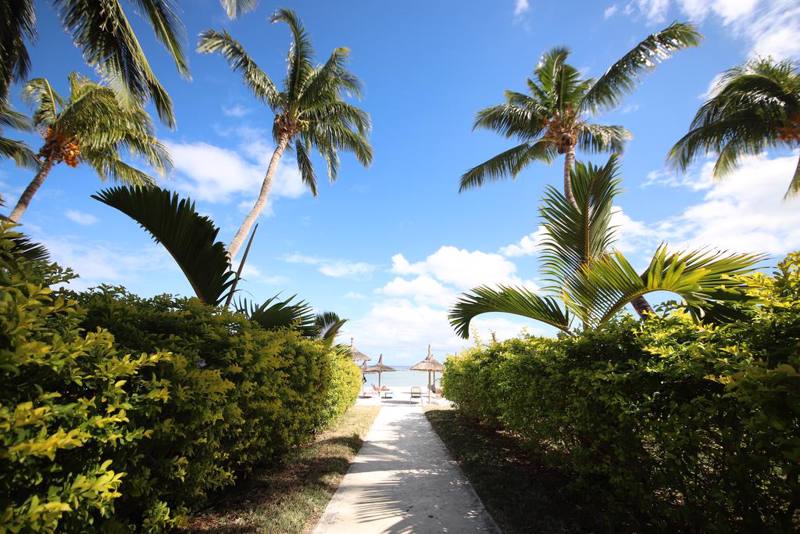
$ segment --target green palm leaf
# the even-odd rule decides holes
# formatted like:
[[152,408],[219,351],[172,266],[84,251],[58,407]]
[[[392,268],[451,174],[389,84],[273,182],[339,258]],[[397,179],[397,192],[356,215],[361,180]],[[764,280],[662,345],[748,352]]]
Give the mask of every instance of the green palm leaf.
[[698,310],[729,300],[732,290],[741,288],[742,282],[735,277],[752,271],[757,263],[766,258],[762,255],[744,254],[731,254],[723,252],[695,251],[668,254],[665,246],[661,246],[655,253],[650,263],[643,273],[638,274],[620,252],[612,253],[587,266],[580,275],[569,282],[567,290],[572,300],[592,310],[590,325],[594,326],[610,319],[635,297],[658,291],[667,291],[679,295],[689,307]]
[[490,180],[494,181],[510,177],[515,178],[519,172],[531,162],[536,160],[551,163],[556,158],[556,151],[551,144],[542,141],[535,143],[524,143],[499,154],[466,172],[461,178],[459,192],[469,189],[482,186],[485,182]]
[[339,332],[347,321],[347,319],[340,319],[336,313],[332,312],[324,312],[316,315],[315,326],[318,332],[318,336],[326,345],[331,346]]
[[500,286],[496,289],[485,286],[481,286],[463,294],[449,313],[449,321],[458,335],[465,339],[469,337],[469,327],[472,320],[480,314],[497,312],[517,315],[543,322],[566,332],[570,331],[571,318],[569,312],[563,309],[553,297],[542,297],[523,287]]
[[[668,163],[684,172],[698,156],[707,153],[717,153],[717,159],[714,169],[714,177],[721,178],[735,169],[742,156],[761,154],[766,148],[778,147],[797,148],[800,144],[800,74],[795,64],[788,61],[776,62],[770,59],[758,59],[725,72],[716,89],[716,94],[701,106],[693,119],[688,132],[673,146],[668,155]],[[800,160],[791,179],[786,196],[794,196],[800,189]]]
[[296,298],[296,294],[283,300],[279,299],[278,294],[257,305],[245,299],[240,299],[236,305],[236,309],[267,330],[274,330],[284,328],[296,329],[306,336],[312,337],[316,335],[316,316],[311,305],[304,301],[291,302]]
[[230,19],[234,19],[243,14],[254,9],[258,5],[258,0],[220,0],[222,6],[225,10],[227,15]]
[[639,43],[606,71],[592,86],[582,100],[581,105],[582,109],[594,111],[601,109],[609,109],[617,106],[624,95],[634,89],[642,72],[652,69],[660,62],[668,58],[676,51],[690,47],[697,46],[702,37],[692,24],[675,22],[666,28],[649,36]]
[[273,109],[277,108],[280,104],[281,99],[278,91],[273,82],[246,52],[241,44],[237,41],[226,31],[220,32],[213,30],[206,30],[201,34],[197,49],[201,53],[213,53],[218,52],[224,56],[232,70],[240,72],[245,83],[255,96],[267,104]]
[[150,234],[155,241],[162,244],[177,262],[198,297],[204,302],[213,305],[223,302],[234,280],[234,275],[223,243],[216,240],[219,230],[210,219],[197,213],[193,202],[188,199],[182,199],[175,193],[155,187],[116,187],[101,191],[91,197],[128,215]]

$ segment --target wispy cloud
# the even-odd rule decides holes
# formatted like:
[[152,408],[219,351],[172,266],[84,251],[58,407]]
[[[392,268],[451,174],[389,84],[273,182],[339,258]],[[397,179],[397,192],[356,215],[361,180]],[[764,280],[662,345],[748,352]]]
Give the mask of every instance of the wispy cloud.
[[619,10],[619,6],[617,4],[613,4],[609,6],[604,10],[604,18],[606,19],[610,18],[615,15],[618,11]]
[[530,7],[529,0],[515,0],[514,17],[518,17],[524,14],[529,11]]
[[249,114],[252,110],[239,104],[235,104],[235,105],[228,107],[223,106],[222,110],[224,115],[235,118],[241,118]]
[[329,277],[338,278],[356,278],[371,274],[378,268],[376,266],[365,262],[326,258],[306,255],[298,253],[285,255],[282,259],[288,263],[303,264],[317,267],[319,273]]
[[92,225],[98,222],[98,218],[88,213],[83,212],[76,210],[69,210],[64,214],[68,219],[80,225],[87,226]]

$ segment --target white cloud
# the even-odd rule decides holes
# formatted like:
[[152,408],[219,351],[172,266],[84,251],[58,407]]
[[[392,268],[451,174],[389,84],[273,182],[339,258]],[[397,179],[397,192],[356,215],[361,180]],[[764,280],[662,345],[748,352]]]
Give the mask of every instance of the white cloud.
[[67,236],[49,236],[35,235],[34,239],[44,245],[50,253],[53,260],[63,266],[72,268],[80,278],[71,282],[70,287],[81,290],[104,283],[129,285],[141,281],[143,276],[149,273],[168,271],[178,271],[178,267],[163,247],[149,243],[138,247],[135,253],[128,248],[113,244],[98,242],[88,242],[84,239],[75,238]]
[[442,246],[433,254],[428,256],[425,260],[411,264],[401,253],[392,257],[392,272],[402,275],[420,275],[427,274],[444,283],[452,285],[460,289],[466,289],[484,284],[513,283],[517,284],[522,283],[516,275],[516,265],[500,254],[490,253],[479,251],[470,251],[450,246]]
[[[245,194],[249,198],[259,191],[274,147],[265,141],[263,131],[242,128],[236,131],[240,138],[239,150],[235,150],[214,145],[206,142],[166,143],[173,159],[176,175],[176,187],[187,192],[196,199],[214,203],[226,203]],[[284,156],[277,169],[269,197],[297,198],[307,191],[294,161]]]
[[611,17],[617,13],[619,9],[618,5],[616,4],[612,4],[604,10],[604,18],[607,19]]
[[92,225],[98,222],[99,219],[93,215],[83,212],[76,210],[69,210],[64,214],[68,219],[78,224],[86,226]]
[[777,59],[796,58],[800,57],[800,39],[796,38],[800,31],[800,3],[795,0],[674,0],[630,0],[623,10],[624,14],[643,16],[649,24],[659,24],[665,22],[672,5],[683,15],[698,24],[714,16],[736,36],[744,37],[750,44],[749,56],[765,56],[770,55]]
[[500,249],[500,253],[505,256],[512,257],[530,256],[536,253],[540,248],[542,240],[546,236],[546,231],[544,227],[540,225],[536,231],[523,237],[516,243],[505,246]]
[[438,305],[444,307],[451,306],[457,298],[458,292],[450,288],[445,287],[444,285],[428,275],[421,275],[410,280],[400,277],[396,277],[376,292],[391,297],[397,297],[412,298],[419,303]]
[[237,118],[241,118],[249,114],[252,110],[246,107],[239,104],[235,104],[235,105],[228,107],[223,106],[222,110],[224,115],[231,117]]
[[350,291],[351,292],[347,292],[344,296],[345,299],[354,300],[362,300],[366,299],[366,295],[363,294],[358,292]]
[[518,17],[529,11],[530,7],[529,0],[515,0],[514,17]]
[[376,270],[376,266],[365,262],[355,262],[346,260],[325,258],[294,253],[283,256],[283,260],[288,263],[303,264],[316,266],[318,271],[323,275],[335,278],[358,278],[370,274]]
[[698,172],[696,167],[693,172],[685,173],[681,173],[673,170],[663,169],[651,171],[647,174],[646,179],[640,187],[660,186],[688,188],[694,191],[704,190],[710,188],[712,184],[711,170],[714,164],[713,162],[705,162],[702,166],[702,171]]
[[744,252],[760,252],[772,254],[781,254],[800,248],[800,211],[797,199],[782,200],[797,165],[797,160],[800,153],[796,151],[793,155],[770,158],[766,155],[742,158],[740,167],[721,180],[715,183],[711,177],[712,168],[710,163],[705,164],[695,179],[699,184],[711,184],[702,202],[688,207],[677,217],[659,223],[658,229],[669,237],[677,248],[710,246]]
[[[415,303],[408,299],[387,299],[374,304],[364,317],[346,323],[345,337],[355,337],[359,350],[376,357],[378,353],[383,352],[387,364],[411,364],[425,358],[427,344],[431,344],[434,355],[441,361],[445,355],[455,353],[473,344],[471,341],[459,338],[454,332],[447,318],[446,310],[432,305]],[[484,341],[489,340],[493,331],[499,340],[506,339],[518,335],[528,327],[537,327],[529,321],[508,319],[510,316],[490,316],[477,318],[474,322],[472,330]],[[535,330],[535,332],[545,334],[546,330]],[[391,353],[387,352],[387,347],[391,348]]]
[[[290,281],[287,277],[279,275],[270,275],[265,273],[259,268],[251,263],[246,263],[242,271],[242,279],[247,282],[255,282],[270,285],[282,285]],[[234,269],[234,270],[238,269],[238,261]]]

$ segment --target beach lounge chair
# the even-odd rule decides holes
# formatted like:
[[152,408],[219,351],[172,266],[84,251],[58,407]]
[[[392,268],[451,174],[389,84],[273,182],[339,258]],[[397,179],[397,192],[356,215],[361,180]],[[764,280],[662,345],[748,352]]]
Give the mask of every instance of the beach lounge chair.
[[420,399],[422,398],[422,394],[421,389],[419,386],[412,386],[411,389],[410,393],[411,399],[416,399],[414,398]]
[[389,388],[387,386],[383,386],[381,389],[383,393],[383,398],[385,399],[389,399],[393,398],[393,391]]

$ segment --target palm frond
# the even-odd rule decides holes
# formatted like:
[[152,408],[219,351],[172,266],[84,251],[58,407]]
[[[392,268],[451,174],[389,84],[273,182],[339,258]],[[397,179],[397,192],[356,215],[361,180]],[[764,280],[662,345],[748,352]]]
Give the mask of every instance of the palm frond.
[[229,19],[234,19],[245,13],[254,10],[258,3],[258,0],[219,0],[223,8],[224,8]]
[[304,143],[297,139],[295,145],[295,151],[297,160],[298,168],[300,172],[301,179],[309,189],[315,198],[317,195],[316,178],[311,160],[308,153],[305,148]]
[[547,188],[540,212],[545,233],[542,243],[541,269],[548,283],[549,290],[559,293],[565,282],[578,275],[584,266],[604,255],[614,241],[614,229],[611,225],[613,202],[620,190],[619,161],[616,155],[612,155],[604,166],[598,166],[588,163],[577,162],[571,173],[575,204],[571,203],[561,192],[552,187]]
[[32,118],[35,126],[49,126],[55,123],[64,104],[64,100],[53,88],[49,81],[44,78],[36,78],[27,82],[23,88],[22,97],[28,104],[36,108]]
[[609,126],[586,123],[582,123],[580,127],[577,142],[577,148],[587,152],[612,152],[620,154],[624,151],[625,143],[632,138],[632,134],[625,128],[617,125]]
[[269,20],[273,23],[282,22],[288,25],[293,37],[292,45],[289,52],[286,84],[286,89],[289,96],[289,101],[298,101],[310,76],[314,69],[312,64],[313,50],[310,39],[301,22],[294,11],[283,8],[276,11]]
[[220,32],[213,30],[206,30],[201,34],[197,49],[201,53],[213,53],[218,52],[224,56],[232,70],[241,73],[245,83],[255,96],[274,109],[278,107],[280,100],[280,95],[275,85],[268,75],[263,71],[247,53],[242,45],[237,41],[226,31]]
[[0,3],[0,102],[7,100],[9,88],[13,82],[24,80],[28,75],[30,68],[30,59],[25,40],[31,41],[36,37],[35,24],[36,20],[34,0],[7,0]]
[[456,333],[463,338],[469,338],[469,327],[472,320],[478,315],[497,312],[518,315],[549,324],[565,332],[569,332],[571,320],[569,312],[561,308],[556,300],[550,297],[542,297],[523,287],[500,286],[496,289],[485,286],[481,286],[463,294],[449,313],[449,320]]
[[5,127],[9,127],[17,130],[26,131],[31,131],[33,128],[31,121],[29,117],[13,109],[9,105],[3,104],[0,100],[0,126]]
[[332,312],[324,312],[316,315],[315,326],[318,332],[318,336],[327,346],[331,346],[333,343],[340,330],[347,321],[347,319],[340,319],[336,313]]
[[508,177],[515,178],[518,173],[529,164],[534,161],[552,162],[556,156],[556,150],[551,144],[545,141],[539,141],[535,143],[524,143],[499,154],[466,172],[461,178],[459,192],[484,185],[488,181],[496,181]]
[[658,32],[650,35],[638,44],[615,63],[599,78],[595,82],[583,98],[581,104],[582,109],[594,111],[612,108],[618,105],[624,95],[634,89],[642,73],[653,68],[660,62],[668,58],[676,51],[698,45],[702,37],[693,25],[686,23],[675,22]]
[[198,298],[210,305],[216,305],[224,301],[226,294],[233,282],[234,277],[224,243],[216,240],[219,230],[210,219],[197,213],[193,202],[189,199],[182,199],[175,193],[155,187],[146,188],[136,187],[114,187],[95,194],[92,198],[119,210],[133,219],[152,236],[155,241],[162,244],[176,261],[194,290]]
[[239,299],[234,307],[241,313],[247,315],[249,319],[257,323],[266,330],[274,330],[284,328],[296,329],[307,336],[314,336],[316,319],[312,306],[303,300],[292,302],[297,296],[293,295],[283,300],[279,300],[279,295],[275,295],[258,305],[245,299]]
[[472,129],[482,128],[491,130],[508,138],[516,137],[522,140],[529,140],[534,139],[542,133],[547,124],[548,117],[547,110],[528,106],[522,106],[515,103],[505,103],[480,110],[477,114]]
[[742,287],[742,281],[736,277],[752,271],[757,263],[765,259],[764,255],[744,254],[732,254],[720,251],[714,252],[699,250],[669,254],[663,244],[655,253],[649,265],[642,274],[638,274],[620,252],[611,253],[587,266],[579,277],[575,277],[568,285],[568,292],[571,298],[593,309],[591,321],[594,325],[607,321],[617,313],[634,298],[654,291],[665,291],[677,294],[692,308],[701,310],[705,307],[727,301],[732,291]]
[[8,158],[13,160],[17,166],[32,169],[38,169],[39,165],[39,161],[36,155],[24,142],[10,139],[0,136],[0,158]]
[[[170,127],[175,127],[175,118],[171,99],[155,75],[138,40],[127,16],[118,1],[102,2],[95,0],[53,0],[59,10],[63,24],[72,35],[74,43],[82,49],[85,60],[89,65],[97,67],[106,78],[120,80],[125,89],[135,98],[141,101],[151,98],[162,121]],[[178,44],[181,30],[170,1],[165,0],[137,0],[146,12],[159,40],[165,43],[181,74],[188,74],[185,60]]]

